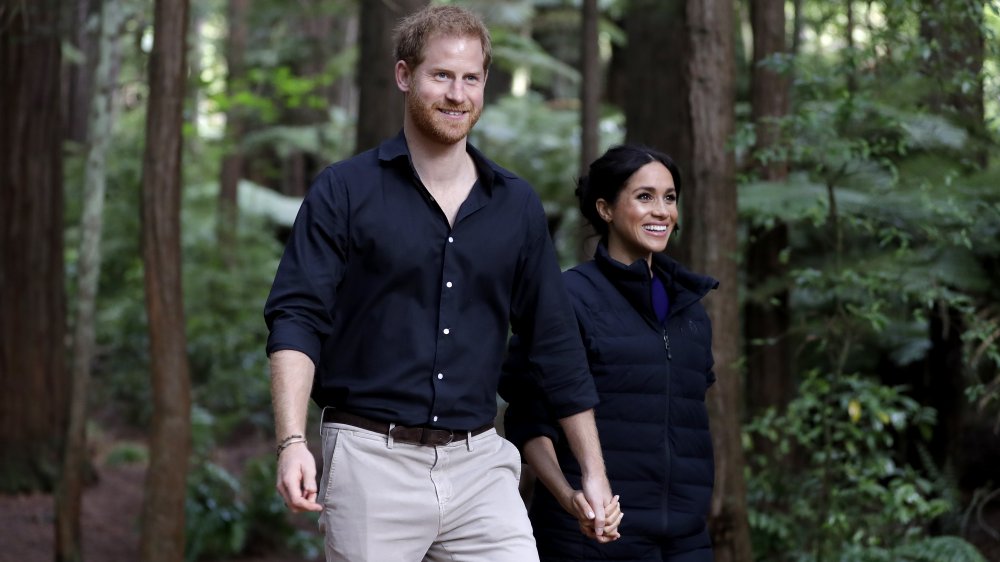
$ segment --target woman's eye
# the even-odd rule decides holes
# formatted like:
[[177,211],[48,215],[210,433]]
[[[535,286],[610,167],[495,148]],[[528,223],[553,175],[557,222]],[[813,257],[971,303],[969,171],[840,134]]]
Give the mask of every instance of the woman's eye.
[[638,195],[638,199],[645,201],[651,200],[653,198],[647,193],[642,193]]

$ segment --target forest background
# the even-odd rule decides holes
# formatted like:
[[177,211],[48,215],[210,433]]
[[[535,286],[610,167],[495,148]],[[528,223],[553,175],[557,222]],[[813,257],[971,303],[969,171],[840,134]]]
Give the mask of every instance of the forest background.
[[[586,259],[589,242],[572,198],[575,176],[604,148],[623,141],[647,143],[674,156],[684,173],[683,230],[669,249],[692,269],[719,278],[722,286],[706,301],[713,320],[719,381],[708,394],[718,469],[711,523],[718,561],[781,560],[1000,560],[1000,150],[1000,3],[968,0],[455,0],[481,13],[493,32],[495,61],[487,84],[487,106],[471,138],[485,153],[529,180],[543,199],[564,266]],[[312,177],[327,164],[373,146],[400,128],[402,103],[391,77],[391,27],[428,0],[64,0],[0,0],[0,490],[0,560],[102,560],[101,540],[122,544],[122,560],[316,559],[321,550],[311,518],[287,514],[273,488],[274,461],[262,308],[289,226]],[[145,481],[134,505],[84,508],[112,477]]]

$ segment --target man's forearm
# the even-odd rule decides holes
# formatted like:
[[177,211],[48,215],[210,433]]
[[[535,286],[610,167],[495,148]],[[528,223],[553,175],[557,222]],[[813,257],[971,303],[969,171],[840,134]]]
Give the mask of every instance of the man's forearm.
[[605,477],[605,467],[592,408],[588,410],[560,419],[560,423],[573,453],[580,465],[583,477]]
[[272,404],[274,410],[276,438],[280,441],[291,435],[306,435],[306,423],[309,399],[313,381],[315,366],[306,354],[292,350],[282,350],[271,353],[270,360]]

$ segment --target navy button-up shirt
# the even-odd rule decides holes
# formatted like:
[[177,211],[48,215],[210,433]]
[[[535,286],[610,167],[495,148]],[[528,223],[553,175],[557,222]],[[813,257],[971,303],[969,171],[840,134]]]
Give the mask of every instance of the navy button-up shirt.
[[374,149],[328,167],[317,177],[301,207],[282,258],[264,312],[270,332],[266,352],[293,349],[307,354],[316,365],[312,397],[319,406],[333,406],[385,422],[467,430],[491,423],[496,413],[496,390],[509,327],[530,345],[530,364],[558,418],[594,407],[597,397],[539,200],[528,184],[468,147],[480,177],[459,210],[453,227],[418,178],[402,133]]

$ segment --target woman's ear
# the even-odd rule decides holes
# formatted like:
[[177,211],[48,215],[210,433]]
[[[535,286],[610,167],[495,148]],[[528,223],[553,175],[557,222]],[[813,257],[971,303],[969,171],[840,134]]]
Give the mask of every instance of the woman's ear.
[[604,198],[598,198],[595,204],[598,214],[603,221],[610,223],[612,220],[612,210],[610,205]]

